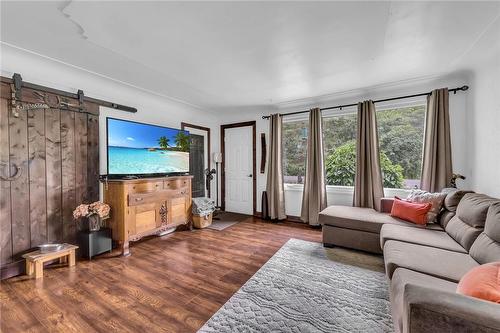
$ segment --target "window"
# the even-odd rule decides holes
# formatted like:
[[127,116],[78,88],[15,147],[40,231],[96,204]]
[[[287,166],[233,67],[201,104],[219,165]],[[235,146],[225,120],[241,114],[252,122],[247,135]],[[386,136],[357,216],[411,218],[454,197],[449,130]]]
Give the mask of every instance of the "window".
[[[380,152],[380,160],[385,188],[402,188],[407,189],[419,187],[422,160],[424,127],[425,123],[425,105],[421,104],[408,106],[388,108],[377,111],[377,117]],[[327,185],[340,186],[354,186],[354,181],[356,169],[356,150],[357,114],[354,109],[345,114],[332,113],[323,113],[323,136],[325,171]],[[283,147],[284,175],[285,183],[302,184],[304,180],[307,143],[307,136],[308,120],[295,120],[283,123]]]
[[389,188],[418,188],[420,185],[420,179],[422,163],[424,129],[425,123],[425,105],[415,105],[410,107],[395,108],[383,110],[377,112],[377,117],[380,152],[380,159],[384,182],[384,187]]
[[356,113],[351,113],[340,115],[323,115],[323,138],[326,180],[326,185],[347,186],[354,186],[354,177],[356,169],[356,145],[357,117]]
[[288,121],[283,123],[282,134],[284,181],[285,183],[292,184],[303,184],[305,173],[305,165],[307,149],[307,130],[309,121],[307,120],[302,120]]

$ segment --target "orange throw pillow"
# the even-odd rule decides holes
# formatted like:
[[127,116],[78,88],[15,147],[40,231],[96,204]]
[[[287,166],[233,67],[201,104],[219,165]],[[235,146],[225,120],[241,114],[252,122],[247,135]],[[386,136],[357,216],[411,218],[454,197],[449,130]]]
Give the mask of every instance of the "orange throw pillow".
[[398,197],[395,197],[394,201],[390,215],[416,224],[423,225],[427,224],[427,214],[432,207],[432,203],[418,203],[410,202],[403,200]]
[[474,268],[468,272],[461,278],[457,287],[457,292],[461,294],[494,302],[500,304],[500,262],[495,262],[493,263],[488,263]]

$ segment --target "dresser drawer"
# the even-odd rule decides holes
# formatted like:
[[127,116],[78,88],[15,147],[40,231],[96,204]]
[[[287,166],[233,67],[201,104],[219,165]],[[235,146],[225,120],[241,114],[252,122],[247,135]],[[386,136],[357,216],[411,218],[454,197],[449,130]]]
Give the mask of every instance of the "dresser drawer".
[[139,183],[129,184],[129,193],[145,193],[158,191],[163,189],[163,183],[162,181],[159,181],[155,182],[149,182]]
[[175,180],[165,180],[164,183],[164,188],[167,189],[175,189],[188,188],[190,185],[190,181],[185,179],[179,179]]
[[175,198],[184,197],[190,194],[187,189],[182,189],[170,190],[162,190],[154,192],[138,193],[133,193],[129,194],[128,199],[128,206],[136,206],[143,205],[151,203],[156,203],[168,200]]

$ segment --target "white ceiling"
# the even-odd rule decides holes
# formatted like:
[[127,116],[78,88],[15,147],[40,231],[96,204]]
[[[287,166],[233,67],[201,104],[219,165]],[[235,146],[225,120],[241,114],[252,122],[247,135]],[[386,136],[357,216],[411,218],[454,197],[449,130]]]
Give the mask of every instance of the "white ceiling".
[[467,68],[476,59],[465,56],[500,15],[500,2],[246,2],[33,2],[1,2],[1,40],[5,42],[165,96],[210,109],[271,105],[317,96],[404,80],[445,74]]

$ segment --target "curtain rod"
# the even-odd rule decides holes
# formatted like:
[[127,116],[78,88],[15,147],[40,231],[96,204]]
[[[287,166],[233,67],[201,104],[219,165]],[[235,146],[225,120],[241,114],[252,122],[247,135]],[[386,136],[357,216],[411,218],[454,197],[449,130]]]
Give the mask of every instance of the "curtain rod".
[[[431,94],[431,92],[426,92],[428,93],[424,93],[402,96],[389,98],[372,101],[375,103],[390,101],[395,100],[404,99],[422,96],[427,96]],[[359,103],[348,104],[321,108],[320,107],[320,111],[330,110],[335,109],[340,109],[355,106]],[[451,89],[449,89],[449,92],[453,92],[455,94],[459,91],[467,91],[469,88],[469,86],[465,85],[464,86]],[[303,111],[299,111],[281,114],[281,116],[285,116],[306,113],[311,110],[305,110]],[[269,119],[271,116],[262,116],[262,119]]]

